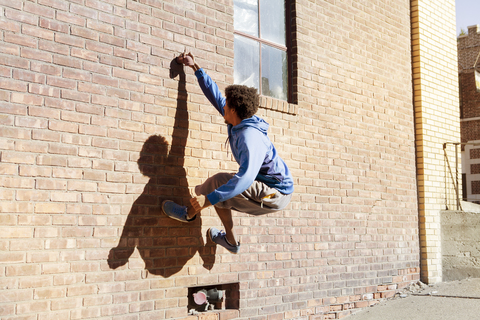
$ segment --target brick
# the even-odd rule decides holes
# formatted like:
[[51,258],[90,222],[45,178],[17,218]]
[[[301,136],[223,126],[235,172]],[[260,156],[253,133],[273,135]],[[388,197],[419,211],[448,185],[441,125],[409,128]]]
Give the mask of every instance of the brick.
[[109,34],[113,34],[113,27],[109,24],[102,23],[97,21],[89,20],[87,20],[87,28],[98,31],[104,33]]
[[38,106],[43,104],[43,98],[38,96],[25,94],[19,93],[12,93],[11,98],[11,102],[15,103],[31,105],[35,105]]
[[45,75],[31,72],[30,71],[22,70],[13,70],[13,78],[22,81],[32,82],[39,83],[45,83],[45,79],[46,79]]
[[116,47],[114,47],[114,56],[127,59],[132,60],[136,59],[137,54],[128,50]]
[[53,177],[56,178],[75,179],[81,180],[82,176],[82,170],[69,168],[68,169],[64,168],[53,168]]
[[67,213],[70,214],[90,214],[92,213],[92,209],[91,206],[84,205],[80,205],[76,204],[75,205],[67,204]]
[[[26,107],[24,106],[17,106],[10,104],[4,104],[0,101],[0,111],[11,114],[16,115],[25,115],[26,113]],[[27,136],[29,136],[26,131],[17,129],[11,126],[8,128],[3,129],[4,132],[6,137],[16,137],[23,138],[21,137],[30,138]],[[5,116],[0,119],[5,119],[6,125],[14,119],[10,117],[12,116],[4,115]]]
[[104,193],[118,193],[120,194],[125,192],[125,186],[124,184],[112,183],[99,183],[98,186],[98,191]]
[[76,155],[78,154],[78,148],[75,146],[71,146],[62,144],[58,144],[50,143],[48,146],[48,152],[52,154],[74,155]]
[[37,203],[35,206],[35,213],[44,214],[60,214],[65,213],[65,204],[57,203]]
[[4,162],[11,163],[30,164],[34,164],[35,162],[35,156],[21,152],[5,151],[4,150],[1,154],[1,161]]
[[[114,46],[119,47],[124,47],[126,42],[126,40],[122,38],[110,35],[104,34],[100,34],[99,39],[100,42],[103,43]],[[109,51],[110,55],[111,54],[114,48],[110,48],[112,51]]]
[[[111,55],[113,53],[113,49],[111,46],[103,44],[98,42],[90,41],[86,41],[86,43],[85,48],[90,51],[93,51]],[[102,35],[100,35],[100,41],[102,41]]]
[[46,314],[39,314],[38,320],[58,319],[64,319],[70,316],[68,309],[67,311],[49,312]]
[[41,289],[35,290],[35,294],[33,298],[42,300],[47,299],[65,298],[66,296],[66,288],[55,288],[53,289],[50,288],[46,289]]
[[52,301],[51,306],[51,310],[55,311],[60,310],[68,310],[82,307],[82,298],[69,298],[65,299],[56,299]]
[[77,86],[75,81],[66,79],[48,76],[47,79],[47,84],[53,86],[63,88],[71,89],[75,89],[76,87]]
[[51,63],[53,59],[53,55],[44,51],[32,49],[26,47],[22,47],[21,52],[21,57],[24,58],[28,59],[41,61],[49,63]]
[[99,39],[98,32],[90,30],[85,28],[77,27],[73,26],[72,28],[71,26],[71,31],[72,35],[91,40],[98,41]]
[[92,52],[88,50],[84,50],[76,48],[72,48],[71,51],[71,56],[74,57],[79,58],[84,60],[88,60],[96,62],[99,60],[98,55],[94,52]]
[[40,265],[36,264],[24,264],[26,265],[14,266],[7,266],[6,269],[6,275],[7,277],[16,276],[24,276],[39,275],[40,273]]
[[[83,115],[76,112],[63,111],[61,114],[61,120],[65,121],[81,123],[90,123],[90,116],[88,115]],[[75,137],[80,141],[81,140],[79,137]],[[85,137],[85,141],[89,140],[87,139],[89,138]],[[64,141],[66,141],[66,138],[64,138]],[[73,137],[72,140],[73,142]]]
[[112,139],[100,138],[94,138],[92,141],[92,146],[97,147],[104,149],[118,149],[118,141]]
[[[36,252],[30,253],[31,252],[27,253],[27,263],[33,263],[50,262],[54,262],[58,261],[58,253],[50,252]],[[47,282],[51,285],[51,281],[50,278],[45,278]]]
[[83,191],[96,192],[97,190],[97,184],[92,182],[85,182],[69,181],[67,185],[67,190],[72,191]]
[[46,192],[39,191],[25,190],[18,190],[16,194],[16,200],[19,201],[45,201],[49,200],[49,194]]
[[101,149],[91,148],[85,148],[81,147],[80,149],[79,147],[78,155],[82,157],[99,158],[101,158],[102,153]]
[[28,65],[29,65],[27,60],[22,58],[14,57],[1,57],[0,60],[0,65],[10,66],[19,68],[24,69],[28,69]]
[[[55,33],[55,42],[71,46],[83,48],[85,45],[85,41],[86,40],[75,37],[73,37],[69,35],[59,33]],[[64,58],[63,60],[58,60],[58,61],[63,63],[58,63],[60,64],[69,66],[67,65],[71,64],[73,67],[73,62],[68,64],[68,58]]]
[[37,25],[38,21],[38,17],[35,15],[28,13],[26,13],[23,11],[12,10],[6,7],[5,12],[5,16],[10,19],[24,23],[32,25]]
[[70,265],[67,263],[59,263],[55,264],[48,264],[44,265],[42,270],[43,274],[53,274],[68,273],[70,270]]
[[37,158],[37,165],[52,166],[61,166],[65,167],[67,163],[67,159],[65,157],[59,156],[53,155],[55,156],[47,155],[39,155]]
[[68,33],[69,28],[68,25],[69,24],[64,24],[44,18],[41,17],[39,20],[39,26],[46,29],[52,30],[58,32],[64,33]]
[[67,206],[67,215],[60,215],[52,216],[52,225],[54,225],[71,226],[76,224],[76,217],[72,215],[69,215],[70,212],[68,210],[68,204]]
[[[5,175],[15,175],[18,171],[18,166],[15,164],[7,164],[3,163],[1,164],[0,165],[0,174]],[[12,147],[13,149],[13,146]]]
[[0,79],[0,89],[16,91],[25,92],[27,92],[27,84],[22,82],[9,80],[5,79]]
[[62,10],[63,11],[68,11],[68,4],[65,3],[59,0],[39,0],[39,2],[38,3],[46,6]]
[[82,70],[67,69],[63,71],[63,76],[66,78],[79,80],[84,81],[91,81],[91,79],[92,77],[90,73]]
[[89,102],[90,100],[90,96],[87,94],[76,92],[74,91],[62,90],[60,94],[60,97],[64,99],[71,100],[79,101],[84,102]]
[[[82,64],[80,60],[75,58],[68,57],[59,55],[53,55],[53,63],[62,66],[80,69]],[[74,84],[74,82],[64,79],[56,79],[56,81],[60,84],[57,86],[74,89],[74,85],[72,88],[72,83]],[[52,77],[52,82],[55,81]],[[48,77],[47,79],[47,84],[48,82]]]
[[1,213],[31,213],[33,208],[31,204],[27,203],[11,203],[5,202],[0,210]]
[[54,40],[54,33],[51,31],[44,30],[40,28],[29,26],[23,25],[22,28],[22,33],[32,36],[52,41]]
[[[49,98],[45,98],[45,106],[58,109],[67,110],[74,110],[74,102],[64,100]],[[44,113],[47,113],[49,111],[53,114],[55,114],[55,116],[50,116],[48,117],[57,119],[60,117],[56,115],[60,113],[56,110],[50,110],[52,109],[48,110],[44,110]],[[62,89],[60,92],[62,93]]]
[[141,123],[132,122],[128,121],[119,121],[119,128],[131,131],[143,132],[143,124]]
[[[101,107],[83,104],[77,103],[77,106],[76,111],[79,112],[96,115],[103,115],[104,113],[104,107]],[[106,118],[105,121],[107,121]]]
[[0,299],[1,302],[13,302],[31,300],[33,297],[33,290],[9,290],[4,293]]
[[32,189],[33,185],[34,185],[34,181],[30,179],[26,178],[6,177],[4,177],[0,182],[0,186],[7,188]]
[[19,174],[20,176],[31,177],[50,177],[52,173],[52,169],[50,168],[46,168],[27,166],[20,166],[19,169]]
[[[59,142],[61,137],[60,133],[42,130],[33,130],[32,135],[32,139],[37,140],[48,141]],[[45,156],[39,156],[39,158],[43,158],[47,159],[49,157]]]
[[117,107],[118,105],[118,99],[110,97],[108,97],[93,95],[92,98],[92,103],[106,106]]
[[[123,27],[123,22],[124,20],[120,17],[102,12],[99,12],[99,20],[110,24],[115,25],[122,27]],[[112,10],[106,10],[103,9],[101,10],[109,13],[114,11]]]
[[51,41],[46,41],[40,40],[38,44],[38,49],[49,52],[56,53],[63,55],[68,55],[70,52],[68,46],[62,44],[54,43],[52,45]]
[[41,16],[52,18],[54,18],[55,14],[55,10],[51,8],[46,7],[31,3],[26,3],[24,6],[24,10],[27,12]]
[[[76,239],[46,239],[45,242],[45,249],[71,249],[75,248],[76,243]],[[55,283],[55,277],[54,279],[54,285],[60,285],[62,284]],[[58,230],[58,228],[50,228],[50,229],[59,231]],[[77,276],[76,275],[75,279],[79,277]]]
[[82,295],[80,296],[92,294],[96,293],[97,290],[96,285],[83,285],[81,286],[72,286],[68,287],[67,292],[67,297],[76,296]]
[[[0,100],[4,101],[8,101],[10,97],[10,94],[6,91],[0,91]],[[1,72],[1,68],[0,71],[0,75],[2,75]],[[5,121],[5,118],[1,119],[4,121]]]
[[0,256],[0,263],[5,263],[12,264],[25,262],[25,255],[22,253],[1,253]]
[[4,316],[13,315],[14,315],[15,311],[15,306],[13,304],[10,306],[6,306],[1,309],[3,310],[0,310],[0,315]]
[[69,158],[67,164],[68,167],[77,168],[87,168],[91,167],[91,160],[82,158],[72,158],[74,159]]
[[21,31],[21,26],[20,24],[13,21],[10,21],[5,19],[0,22],[0,26],[2,27],[2,30],[14,32],[20,33]]
[[29,93],[39,95],[47,96],[57,98],[61,97],[60,96],[60,90],[56,88],[54,88],[47,86],[32,84],[30,84],[28,90]]
[[49,311],[50,307],[50,305],[49,301],[35,301],[33,302],[17,304],[17,314],[21,314],[36,313],[45,312]]

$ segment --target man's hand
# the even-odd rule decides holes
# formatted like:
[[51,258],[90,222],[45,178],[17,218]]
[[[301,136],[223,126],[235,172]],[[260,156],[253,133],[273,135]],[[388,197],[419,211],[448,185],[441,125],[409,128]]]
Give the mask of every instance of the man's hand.
[[202,195],[199,196],[195,197],[194,197],[190,199],[190,203],[197,213],[198,212],[205,208],[209,206],[211,206],[211,204],[206,196]]
[[201,68],[199,66],[195,61],[195,58],[191,52],[190,52],[187,54],[184,52],[185,55],[191,57],[192,61],[193,59],[193,64],[194,65],[190,66],[193,70],[194,71],[196,71]]

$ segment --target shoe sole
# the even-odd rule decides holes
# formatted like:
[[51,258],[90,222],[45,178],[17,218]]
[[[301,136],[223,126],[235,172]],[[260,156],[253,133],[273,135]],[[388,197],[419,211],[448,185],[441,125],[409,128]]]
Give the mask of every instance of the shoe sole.
[[169,218],[183,223],[188,223],[194,220],[195,220],[196,217],[189,221],[185,221],[168,215],[165,211],[164,209],[164,205],[167,201],[168,202],[172,200],[164,200],[161,205],[162,212]]
[[212,237],[211,232],[210,233],[211,228],[209,228],[207,232],[208,232],[209,237],[213,243],[214,242],[217,245],[219,245],[223,247],[229,252],[232,254],[238,254],[238,252],[233,252],[228,249],[225,247],[215,242]]

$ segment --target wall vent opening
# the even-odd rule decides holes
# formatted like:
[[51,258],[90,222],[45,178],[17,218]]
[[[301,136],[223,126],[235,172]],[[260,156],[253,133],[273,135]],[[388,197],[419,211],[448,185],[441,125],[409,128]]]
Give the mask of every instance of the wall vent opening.
[[226,310],[239,310],[239,283],[229,283],[227,284],[220,284],[191,287],[188,288],[188,309],[190,314],[197,312],[217,311]]

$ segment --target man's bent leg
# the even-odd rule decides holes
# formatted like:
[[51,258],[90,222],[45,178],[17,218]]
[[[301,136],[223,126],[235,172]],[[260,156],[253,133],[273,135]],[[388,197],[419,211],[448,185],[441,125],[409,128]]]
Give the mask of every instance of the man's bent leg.
[[231,210],[223,208],[215,207],[215,209],[225,229],[226,237],[227,241],[232,245],[234,246],[238,245],[233,228],[234,228],[232,214]]

